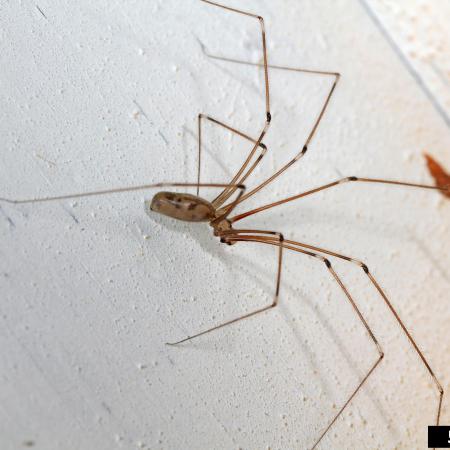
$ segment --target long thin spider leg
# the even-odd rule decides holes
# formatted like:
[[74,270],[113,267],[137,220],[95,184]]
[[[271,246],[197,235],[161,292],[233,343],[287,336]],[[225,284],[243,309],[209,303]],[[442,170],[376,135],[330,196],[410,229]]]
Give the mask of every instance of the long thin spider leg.
[[444,393],[444,389],[435,374],[423,353],[420,349],[406,326],[379,283],[372,274],[366,264],[360,260],[343,255],[326,249],[294,241],[285,240],[285,245],[293,245],[341,259],[347,262],[360,266],[380,295],[407,337],[410,343],[418,355],[427,370],[431,376],[436,387],[439,393],[439,399],[436,416],[436,425],[439,425],[440,421],[441,411]]
[[[262,206],[235,216],[229,219],[232,223],[268,209],[299,199],[348,182],[362,182],[380,184],[385,184],[403,186],[421,188],[433,190],[450,191],[450,187],[441,187],[405,182],[380,179],[363,178],[352,176],[350,177],[346,177],[335,181],[287,198]],[[246,194],[241,197],[241,201],[246,195]]]
[[384,353],[382,348],[369,325],[346,287],[332,267],[331,262],[326,258],[318,253],[303,249],[294,241],[286,240],[279,242],[271,236],[257,236],[245,235],[233,236],[232,234],[225,236],[225,240],[230,242],[247,241],[258,242],[281,247],[315,258],[325,263],[328,270],[339,285],[359,319],[361,321],[374,344],[378,353],[378,357],[357,386],[315,442],[311,450],[315,449],[353,399],[384,357]]
[[[241,197],[239,204],[256,193],[274,180],[305,155],[309,147],[310,143],[314,137],[329,104],[340,77],[340,73],[330,73],[326,72],[320,74],[325,75],[333,75],[335,78],[333,83],[327,95],[320,111],[307,138],[300,151],[289,162],[284,165],[271,176],[263,182]],[[279,66],[276,68],[298,71],[307,71],[302,69],[287,68]],[[309,71],[313,73],[321,73],[317,71]]]
[[285,239],[283,244],[287,249],[290,246],[298,247],[341,259],[347,262],[360,266],[378,292],[393,315],[407,337],[410,343],[418,355],[427,370],[431,376],[439,394],[439,399],[437,407],[436,420],[436,425],[439,425],[444,394],[444,390],[423,353],[420,349],[406,326],[379,283],[371,273],[367,265],[360,260],[337,253],[333,251],[295,241]]
[[[199,0],[206,3],[223,9],[235,13],[247,16],[258,20],[261,28],[261,33],[263,57],[265,88],[265,123],[263,128],[251,151],[249,156],[237,173],[230,182],[230,185],[239,184],[238,181],[242,175],[269,128],[271,120],[270,105],[270,94],[268,70],[266,35],[264,20],[262,17],[248,12],[233,8],[208,0]],[[217,208],[225,202],[235,190],[234,187],[227,188],[214,199],[212,203],[215,208]]]
[[[171,187],[198,187],[198,183],[161,182],[163,183],[148,184],[126,187],[78,193],[74,193],[57,196],[26,199],[12,199],[0,197],[0,201],[15,204],[36,203],[71,199],[95,196],[107,195],[111,194],[145,190],[154,188]],[[200,187],[219,188],[227,187],[230,185],[226,183],[201,183]],[[245,192],[245,185],[236,185],[236,188],[240,190],[240,194],[238,198]],[[233,203],[231,207],[235,207]],[[227,211],[228,214],[231,211]]]
[[[257,143],[257,140],[238,130],[210,116],[200,113],[198,116],[198,158],[197,181],[200,185],[201,171],[201,164],[202,160],[201,156],[202,152],[202,128],[201,124],[203,119],[210,121],[210,122],[230,131],[253,143]],[[240,184],[242,184],[252,172],[262,159],[266,152],[267,148],[264,143],[260,142],[259,146],[262,150],[260,154],[244,176],[241,179]],[[244,164],[247,165],[252,156],[251,152]],[[197,196],[199,196],[199,186],[197,189]]]
[[[280,244],[278,254],[278,261],[276,279],[276,285],[274,298],[271,304],[246,314],[220,324],[175,342],[168,342],[165,344],[173,346],[193,339],[229,325],[244,319],[251,317],[275,307],[277,305],[278,301],[281,280],[282,260],[283,248]],[[234,236],[239,236],[240,233],[265,234],[275,236],[275,240],[278,242],[283,242],[283,237],[281,233],[257,230],[230,230],[220,234],[224,236],[221,241],[225,242],[225,237]]]

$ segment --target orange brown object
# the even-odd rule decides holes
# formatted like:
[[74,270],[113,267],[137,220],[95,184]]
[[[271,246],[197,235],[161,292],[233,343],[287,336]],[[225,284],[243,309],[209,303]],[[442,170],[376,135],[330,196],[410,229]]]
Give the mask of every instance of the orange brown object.
[[[450,174],[448,174],[440,164],[429,155],[425,153],[424,155],[426,159],[428,168],[430,173],[434,179],[437,187],[443,188],[450,187]],[[441,191],[442,194],[450,199],[450,191],[448,190],[446,191]]]

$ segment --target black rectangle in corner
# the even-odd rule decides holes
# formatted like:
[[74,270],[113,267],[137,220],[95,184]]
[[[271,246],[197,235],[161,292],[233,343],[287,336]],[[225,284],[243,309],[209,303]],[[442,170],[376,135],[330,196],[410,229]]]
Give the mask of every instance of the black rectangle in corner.
[[450,426],[428,426],[428,448],[450,448]]

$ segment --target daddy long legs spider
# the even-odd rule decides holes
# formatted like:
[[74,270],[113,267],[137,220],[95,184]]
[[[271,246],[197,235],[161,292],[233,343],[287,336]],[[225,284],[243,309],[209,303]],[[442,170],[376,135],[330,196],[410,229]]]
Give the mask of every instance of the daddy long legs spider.
[[[340,77],[340,73],[272,65],[268,64],[264,20],[260,16],[206,0],[200,0],[212,6],[220,8],[226,12],[247,16],[251,20],[257,21],[261,30],[262,54],[262,63],[258,64],[227,58],[211,56],[235,64],[255,65],[264,70],[265,100],[264,120],[258,134],[252,137],[207,114],[198,114],[198,131],[199,143],[197,181],[192,183],[159,183],[50,197],[19,200],[1,198],[2,201],[12,203],[34,203],[54,201],[90,196],[97,196],[166,187],[197,187],[197,195],[173,192],[158,192],[148,204],[149,210],[180,220],[209,223],[220,242],[229,245],[246,242],[276,247],[278,251],[274,298],[272,302],[264,307],[195,333],[185,338],[168,344],[174,346],[206,334],[223,327],[260,314],[274,308],[278,305],[281,284],[284,252],[288,251],[310,258],[313,263],[323,267],[337,283],[372,342],[375,356],[372,365],[330,421],[324,425],[322,431],[314,440],[311,448],[316,448],[378,366],[384,356],[384,352],[372,330],[342,280],[333,269],[332,260],[336,258],[348,263],[359,266],[375,288],[395,318],[430,375],[439,397],[437,403],[435,423],[439,425],[443,395],[443,389],[426,359],[377,280],[363,261],[326,249],[287,239],[278,231],[235,228],[237,222],[265,210],[348,183],[356,186],[362,183],[393,185],[435,190],[440,188],[415,183],[349,176],[269,204],[233,216],[235,208],[256,193],[265,188],[303,157],[307,152],[330,102]],[[246,193],[244,185],[261,162],[267,150],[263,140],[271,124],[269,69],[305,73],[315,76],[332,78],[333,82],[324,103],[306,140],[299,148],[297,155],[268,178]],[[202,127],[203,120],[238,135],[252,143],[251,148],[242,165],[229,182],[223,183],[201,183]],[[210,201],[206,200],[199,196],[201,188],[222,188],[222,192]],[[448,187],[443,187],[441,191],[448,191]]]

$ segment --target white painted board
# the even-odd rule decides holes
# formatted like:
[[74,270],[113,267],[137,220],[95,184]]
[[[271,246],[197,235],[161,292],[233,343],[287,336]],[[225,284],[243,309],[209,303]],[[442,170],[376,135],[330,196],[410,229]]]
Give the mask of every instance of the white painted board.
[[[354,313],[322,263],[298,254],[286,254],[279,308],[174,349],[166,343],[272,301],[276,250],[252,244],[220,245],[207,225],[191,225],[144,213],[143,203],[151,191],[36,205],[1,205],[0,216],[0,448],[8,450],[30,446],[41,449],[94,449],[127,448],[165,449],[308,449],[378,356]],[[163,181],[195,181],[196,169],[196,118],[199,111],[210,114],[255,136],[264,120],[263,78],[261,70],[208,60],[201,48],[201,42],[213,53],[255,61],[261,60],[260,34],[255,21],[215,10],[197,1],[76,2],[41,0],[37,3],[5,1],[0,7],[0,134],[0,196],[20,199]],[[272,63],[340,72],[343,76],[307,156],[242,207],[242,211],[351,175],[431,183],[421,154],[425,149],[449,167],[450,130],[358,1],[230,1],[226,3],[262,14],[266,20],[269,59]],[[449,202],[436,193],[412,189],[349,184],[249,218],[241,226],[281,231],[286,237],[336,251],[365,261],[400,312],[446,390],[450,392],[449,351]],[[429,375],[359,267],[332,260],[386,351],[385,359],[326,438],[320,448],[353,449],[426,449],[426,426],[433,423],[438,398]],[[266,178],[299,151],[329,88],[331,79],[270,71],[273,123],[265,141],[270,150],[248,186]],[[205,181],[228,181],[240,163],[249,146],[209,127],[205,131]],[[442,423],[450,423],[449,397],[445,398]]]

